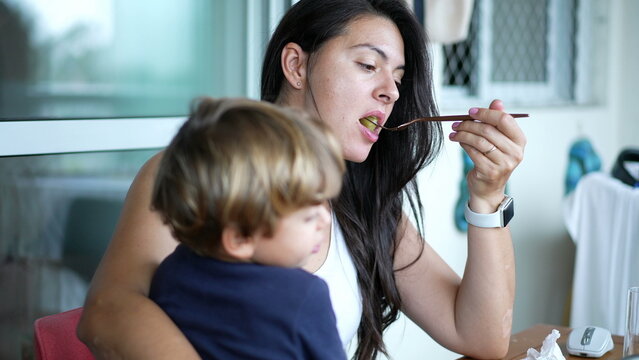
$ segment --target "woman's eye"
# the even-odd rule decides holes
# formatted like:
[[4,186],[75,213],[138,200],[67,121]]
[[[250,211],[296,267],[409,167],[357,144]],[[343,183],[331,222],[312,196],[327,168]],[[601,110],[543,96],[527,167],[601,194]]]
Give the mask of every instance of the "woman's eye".
[[358,62],[359,66],[368,71],[375,71],[376,69],[377,68],[373,65],[368,64],[364,63],[359,63]]

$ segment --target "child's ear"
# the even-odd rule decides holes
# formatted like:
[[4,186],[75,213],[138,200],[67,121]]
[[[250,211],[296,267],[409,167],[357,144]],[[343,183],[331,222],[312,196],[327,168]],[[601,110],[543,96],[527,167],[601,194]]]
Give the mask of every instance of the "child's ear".
[[221,240],[221,244],[224,251],[227,255],[240,261],[250,261],[254,253],[256,242],[255,238],[251,236],[247,237],[241,235],[239,231],[234,227],[228,227],[223,230]]

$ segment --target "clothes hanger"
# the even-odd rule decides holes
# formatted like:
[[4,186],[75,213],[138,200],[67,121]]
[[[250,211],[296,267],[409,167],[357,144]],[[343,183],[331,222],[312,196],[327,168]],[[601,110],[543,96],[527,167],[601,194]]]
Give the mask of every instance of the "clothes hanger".
[[639,149],[628,148],[621,151],[617,158],[612,170],[612,176],[623,182],[623,183],[633,187],[638,188],[639,186],[639,178],[634,175],[630,172],[626,163],[634,162],[639,166]]

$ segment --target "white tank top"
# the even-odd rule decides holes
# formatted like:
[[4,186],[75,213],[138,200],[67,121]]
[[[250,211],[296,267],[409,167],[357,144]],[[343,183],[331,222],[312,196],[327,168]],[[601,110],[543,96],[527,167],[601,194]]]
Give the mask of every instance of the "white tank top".
[[333,308],[336,317],[338,330],[342,343],[347,349],[351,341],[355,336],[359,325],[362,313],[362,300],[357,281],[357,274],[349,251],[348,251],[342,231],[334,215],[332,215],[332,222],[331,237],[327,257],[325,261],[315,274],[324,280],[328,285]]

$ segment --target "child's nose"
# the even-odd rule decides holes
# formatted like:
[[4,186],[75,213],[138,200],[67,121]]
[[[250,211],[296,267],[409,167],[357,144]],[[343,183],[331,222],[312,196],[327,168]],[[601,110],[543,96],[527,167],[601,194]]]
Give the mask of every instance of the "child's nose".
[[330,213],[327,207],[323,205],[320,205],[320,209],[319,213],[320,218],[319,225],[322,229],[323,228],[330,224],[331,218]]

